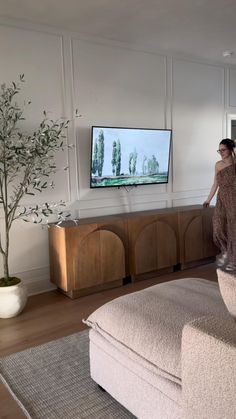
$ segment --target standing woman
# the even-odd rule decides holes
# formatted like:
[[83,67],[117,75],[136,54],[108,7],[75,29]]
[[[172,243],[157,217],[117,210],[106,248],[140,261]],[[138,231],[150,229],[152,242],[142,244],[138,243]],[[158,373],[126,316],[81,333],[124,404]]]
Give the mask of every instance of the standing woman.
[[236,269],[236,168],[235,143],[233,140],[226,138],[221,141],[219,145],[219,150],[217,150],[221,157],[220,161],[216,162],[215,167],[215,179],[207,199],[202,206],[209,207],[211,201],[217,190],[218,190],[217,198],[213,218],[213,239],[216,245],[221,251],[221,256],[218,260],[218,265],[222,266],[227,262],[226,270],[232,270]]

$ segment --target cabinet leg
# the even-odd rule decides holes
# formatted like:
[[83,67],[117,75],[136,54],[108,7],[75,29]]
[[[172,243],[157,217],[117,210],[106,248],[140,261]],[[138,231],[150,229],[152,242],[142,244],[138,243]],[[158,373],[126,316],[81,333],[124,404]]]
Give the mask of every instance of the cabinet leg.
[[132,282],[132,280],[131,276],[126,276],[128,277],[123,278],[123,285],[124,285],[128,284]]

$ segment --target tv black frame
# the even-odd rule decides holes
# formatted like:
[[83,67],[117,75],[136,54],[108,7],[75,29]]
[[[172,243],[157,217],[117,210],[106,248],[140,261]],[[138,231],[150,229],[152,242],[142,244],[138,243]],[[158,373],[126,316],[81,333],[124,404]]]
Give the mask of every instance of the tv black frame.
[[[169,180],[170,165],[170,161],[172,145],[172,129],[164,128],[153,128],[147,127],[149,128],[141,127],[142,128],[136,127],[125,127],[115,126],[93,125],[91,126],[90,147],[90,189],[97,190],[104,188],[110,188],[135,187],[149,185],[155,185],[168,184]],[[121,129],[145,130],[156,131],[169,131],[170,133],[170,144],[169,149],[168,164],[167,181],[165,182],[156,182],[144,183],[137,184],[115,185],[108,185],[96,187],[97,186],[92,186],[92,175],[91,177],[92,171],[92,167],[93,145],[93,130],[94,128],[98,128]]]

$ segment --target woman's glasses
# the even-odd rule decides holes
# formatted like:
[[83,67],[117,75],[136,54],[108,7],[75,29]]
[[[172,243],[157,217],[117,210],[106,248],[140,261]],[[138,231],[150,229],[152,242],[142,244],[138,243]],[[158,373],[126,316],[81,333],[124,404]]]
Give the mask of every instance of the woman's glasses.
[[223,152],[227,150],[226,147],[225,149],[221,149],[217,150],[217,153],[221,154]]

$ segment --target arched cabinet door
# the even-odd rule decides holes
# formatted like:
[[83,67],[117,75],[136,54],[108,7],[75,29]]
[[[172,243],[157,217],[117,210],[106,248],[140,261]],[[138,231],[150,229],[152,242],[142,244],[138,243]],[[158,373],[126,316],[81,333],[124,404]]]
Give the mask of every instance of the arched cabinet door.
[[157,221],[157,228],[158,244],[157,249],[158,269],[159,269],[176,265],[178,263],[177,246],[177,240],[175,232],[171,226],[166,222]]
[[135,242],[135,274],[140,274],[153,271],[167,267],[170,267],[174,265],[178,262],[177,257],[177,241],[175,232],[171,226],[167,222],[161,221],[156,221],[149,224],[142,229]]
[[114,233],[110,231],[104,230],[100,230],[100,237],[101,259],[101,274],[102,282],[108,282],[117,280],[125,278],[125,250],[124,245],[122,241],[119,236]]
[[87,235],[82,241],[79,247],[77,256],[74,260],[74,267],[75,289],[81,289],[86,288],[109,282],[115,281],[125,277],[125,253],[124,246],[120,238],[113,232],[100,229],[102,230],[97,230]]
[[157,245],[157,241],[156,222],[149,224],[142,229],[138,236],[134,245],[134,274],[140,274],[153,271],[157,269],[157,254],[156,249]]
[[202,215],[197,215],[190,220],[186,228],[184,235],[184,260],[185,262],[189,262],[199,260],[203,258],[204,256],[203,232],[202,221]]

